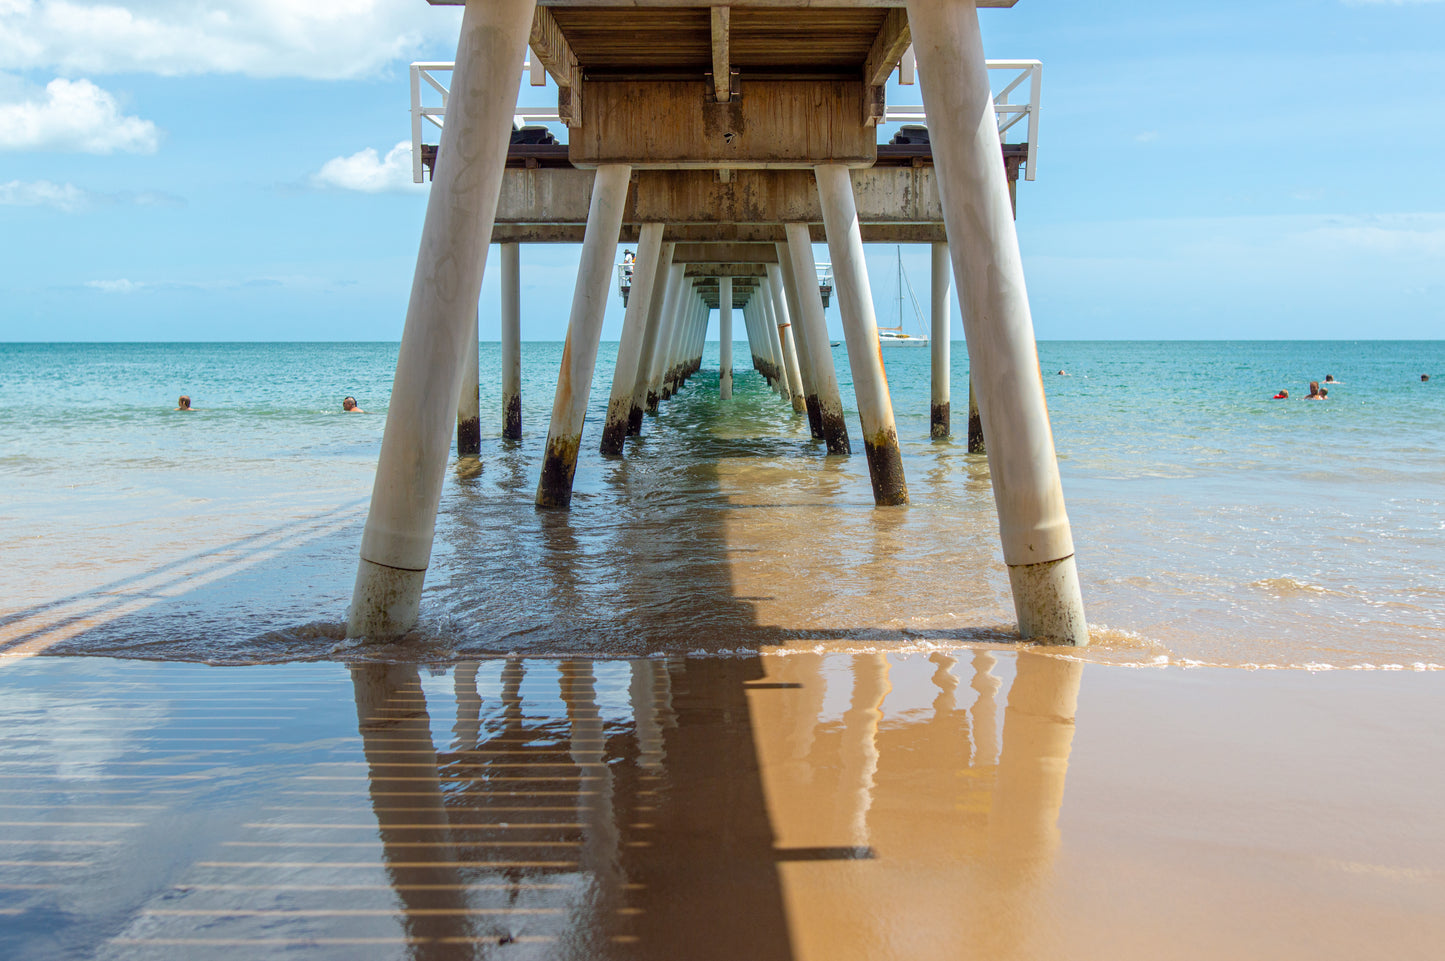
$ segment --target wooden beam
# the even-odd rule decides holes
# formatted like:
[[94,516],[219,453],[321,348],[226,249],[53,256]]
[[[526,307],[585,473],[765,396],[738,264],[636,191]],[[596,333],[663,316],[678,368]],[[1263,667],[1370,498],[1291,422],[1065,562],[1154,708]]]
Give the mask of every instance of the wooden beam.
[[[740,243],[765,243],[771,245],[786,241],[782,225],[667,225],[664,235],[668,241],[687,244]],[[497,223],[493,228],[492,242],[581,244],[585,233],[585,224],[511,224]],[[859,225],[864,243],[926,243],[947,242],[943,223],[897,224],[893,223],[865,224]],[[640,231],[637,224],[623,223],[619,235],[619,244],[637,244]],[[809,224],[810,237],[814,243],[825,243],[827,238],[822,224]]]
[[584,121],[569,139],[569,158],[574,166],[585,167],[624,162],[639,170],[677,168],[811,168],[822,163],[869,168],[877,159],[876,132],[862,124],[864,85],[859,81],[739,81],[740,97],[728,103],[716,103],[714,86],[695,81],[616,82],[589,79],[585,81]]
[[730,8],[725,6],[713,6],[711,10],[711,38],[714,92],[717,103],[728,103],[731,98],[731,75],[729,49],[730,37]]
[[[640,222],[663,222],[671,224],[774,224],[796,222],[821,223],[823,219],[813,172],[798,170],[736,170],[728,184],[719,183],[709,172],[692,170],[650,170],[639,173],[626,217],[636,216]],[[874,167],[850,172],[860,223],[942,223],[934,167]],[[585,222],[588,182],[577,177],[577,186],[572,192],[554,194],[569,201],[554,207],[558,214],[576,222]],[[529,199],[526,209],[535,209],[541,198],[539,188],[528,184],[520,194],[504,188],[507,205],[499,203],[498,218],[510,212],[510,197]]]
[[905,10],[891,9],[886,15],[883,23],[872,44],[864,66],[864,83],[870,86],[880,86],[885,84],[911,42],[911,34]]
[[724,264],[686,264],[684,277],[695,278],[718,278],[722,277],[743,278],[759,278],[767,276],[766,264],[758,263],[728,263]]
[[778,263],[774,245],[754,243],[678,243],[674,249],[673,264],[706,263],[735,263],[754,264]]
[[560,119],[570,127],[579,127],[582,121],[581,86],[582,74],[576,57],[552,14],[545,7],[537,6],[529,40],[533,54],[547,69],[557,83],[559,90],[558,105]]
[[864,65],[863,77],[866,90],[864,124],[874,126],[882,121],[886,104],[886,82],[911,44],[911,35],[906,10],[892,9],[887,12],[879,32],[875,37]]

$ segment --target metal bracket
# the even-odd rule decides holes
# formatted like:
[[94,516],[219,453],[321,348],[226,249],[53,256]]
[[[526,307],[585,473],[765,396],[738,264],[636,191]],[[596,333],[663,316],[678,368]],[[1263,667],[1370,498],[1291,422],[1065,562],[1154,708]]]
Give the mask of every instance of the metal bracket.
[[[739,70],[733,67],[729,72],[730,76],[729,93],[729,102],[734,103],[740,102],[741,98]],[[706,91],[705,96],[705,101],[710,104],[717,103],[714,93],[714,74],[711,70],[704,74]]]

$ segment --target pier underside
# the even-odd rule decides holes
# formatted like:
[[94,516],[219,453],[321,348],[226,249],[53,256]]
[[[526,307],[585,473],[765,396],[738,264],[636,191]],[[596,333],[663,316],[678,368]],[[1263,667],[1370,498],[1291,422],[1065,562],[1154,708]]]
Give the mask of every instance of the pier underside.
[[[1078,645],[1088,640],[1013,225],[1014,181],[1033,155],[1028,144],[1001,144],[1000,108],[991,94],[976,12],[973,0],[911,0],[907,3],[768,1],[732,4],[622,4],[599,0],[473,0],[466,9],[439,145],[419,158],[433,173],[428,211],[347,634],[386,641],[407,632],[417,618],[450,440],[450,416],[472,417],[465,398],[475,395],[475,304],[489,244],[513,252],[504,269],[505,327],[515,327],[518,244],[580,242],[581,257],[535,502],[543,509],[569,509],[606,305],[617,283],[627,304],[600,450],[619,458],[653,412],[700,370],[713,309],[723,330],[740,311],[754,367],[833,457],[852,454],[824,312],[826,297],[837,297],[873,502],[882,508],[910,501],[864,253],[864,242],[934,244],[935,299],[947,299],[949,258],[958,285],[978,402],[1020,631],[1025,637]],[[566,126],[566,143],[512,144],[519,64],[530,48],[534,84],[544,77],[557,85],[557,120]],[[929,131],[880,146],[888,78],[917,58]],[[947,438],[947,391],[934,393],[933,436]],[[832,277],[819,281],[812,244],[827,243]],[[933,363],[946,383],[947,313]],[[636,244],[636,254],[614,275],[618,243]],[[730,348],[718,391],[731,396]]]

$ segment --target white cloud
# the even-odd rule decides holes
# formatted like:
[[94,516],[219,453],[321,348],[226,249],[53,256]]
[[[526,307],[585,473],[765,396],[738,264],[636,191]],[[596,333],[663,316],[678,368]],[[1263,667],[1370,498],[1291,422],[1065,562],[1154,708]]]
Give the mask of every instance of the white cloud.
[[83,188],[71,183],[58,184],[47,180],[31,181],[12,180],[8,182],[0,182],[0,206],[44,206],[53,207],[67,213],[73,213],[93,208],[117,205],[133,205],[138,207],[181,208],[187,205],[183,198],[157,191],[100,193]]
[[74,212],[87,206],[91,197],[87,192],[69,183],[63,185],[44,180],[28,182],[15,181],[0,184],[0,206],[51,206],[66,212]]
[[32,99],[0,104],[0,150],[59,150],[103,154],[118,151],[149,153],[157,149],[159,134],[153,122],[133,116],[124,116],[114,96],[86,79],[77,80],[55,79],[46,86],[43,99]]
[[1295,237],[1305,245],[1335,251],[1384,254],[1397,259],[1424,259],[1438,264],[1445,255],[1445,215],[1428,213],[1329,218],[1298,232]]
[[141,0],[98,2],[94,0],[0,0],[0,60],[10,69],[47,69],[66,74],[136,72],[172,75],[235,73],[268,77],[291,76],[331,79],[371,75],[387,64],[411,57],[429,38],[455,37],[459,13],[432,9],[418,0]]
[[119,279],[115,280],[95,280],[87,281],[85,286],[107,293],[122,294],[129,294],[146,288],[150,285],[140,282],[136,282],[126,279]]
[[134,280],[126,278],[89,280],[84,282],[83,287],[109,294],[121,294],[179,292],[225,292],[277,288],[300,289],[329,289],[337,284],[325,278],[303,275],[241,277],[189,280]]
[[374,148],[367,148],[350,156],[334,158],[326,162],[312,178],[313,184],[370,193],[421,190],[426,188],[413,182],[411,145],[409,141],[401,141],[382,158]]

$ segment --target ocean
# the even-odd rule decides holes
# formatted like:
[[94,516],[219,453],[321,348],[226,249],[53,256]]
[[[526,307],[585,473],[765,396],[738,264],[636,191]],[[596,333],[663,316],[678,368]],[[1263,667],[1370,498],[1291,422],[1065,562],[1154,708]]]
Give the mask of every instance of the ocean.
[[[502,441],[498,345],[480,345],[483,439],[481,460],[449,463],[420,627],[408,650],[435,661],[495,656],[633,658],[665,655],[728,656],[758,651],[926,651],[1012,643],[1013,619],[985,459],[966,452],[967,353],[953,344],[954,439],[929,440],[929,351],[902,347],[884,351],[912,502],[901,508],[874,508],[863,456],[827,457],[802,418],[768,390],[737,343],[735,399],[717,399],[717,343],[708,344],[701,371],[647,423],[619,461],[596,453],[616,344],[600,350],[571,512],[539,512],[532,505],[562,345],[524,343],[523,441]],[[1445,342],[1158,342],[1045,342],[1038,345],[1094,645],[1080,656],[1119,664],[1407,670],[1445,668]],[[376,656],[344,644],[341,633],[390,392],[395,343],[139,344],[0,344],[0,652],[256,663]],[[862,451],[844,347],[834,348],[854,448]],[[1338,379],[1325,403],[1303,401],[1309,380]],[[350,393],[367,414],[342,415],[340,399]],[[196,413],[173,413],[178,394],[191,395]]]
[[[613,344],[601,354],[571,511],[537,511],[533,501],[561,344],[524,344],[524,440],[502,442],[497,346],[482,344],[483,454],[449,462],[419,628],[401,644],[360,648],[342,635],[397,348],[389,344],[0,345],[0,932],[8,959],[329,958],[846,959],[1436,958],[1445,935],[1445,771],[1437,761],[1445,635],[1445,343],[1042,343],[1039,345],[1094,644],[1086,649],[1038,649],[1017,643],[985,458],[967,453],[965,438],[929,441],[928,351],[885,350],[912,503],[876,509],[863,456],[831,457],[755,372],[740,370],[731,402],[717,399],[716,352],[615,461],[596,454]],[[1269,399],[1330,373],[1339,381],[1327,402]],[[955,427],[965,429],[967,353],[954,344]],[[367,413],[340,413],[349,393]]]

